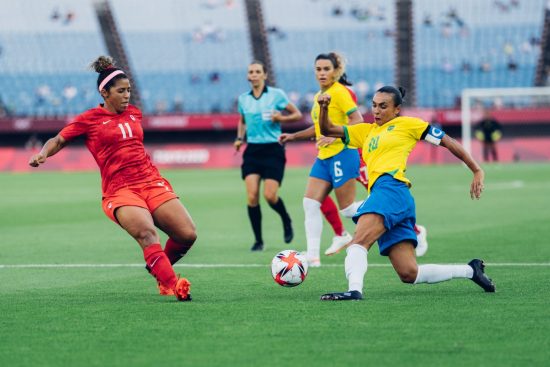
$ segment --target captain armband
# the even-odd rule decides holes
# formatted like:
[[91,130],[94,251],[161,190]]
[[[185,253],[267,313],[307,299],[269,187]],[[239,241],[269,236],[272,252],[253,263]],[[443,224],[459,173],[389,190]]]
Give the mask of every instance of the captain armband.
[[441,141],[441,139],[445,136],[445,132],[444,131],[430,125],[425,133],[424,141],[425,140],[434,145],[440,145]]

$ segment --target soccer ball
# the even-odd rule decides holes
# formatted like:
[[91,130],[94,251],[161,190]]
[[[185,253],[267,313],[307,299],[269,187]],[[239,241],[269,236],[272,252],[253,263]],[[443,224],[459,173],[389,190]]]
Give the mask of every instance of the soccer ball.
[[280,252],[273,258],[271,266],[273,279],[280,285],[286,287],[293,287],[302,283],[307,276],[308,266],[305,256],[299,252],[294,250],[285,250]]

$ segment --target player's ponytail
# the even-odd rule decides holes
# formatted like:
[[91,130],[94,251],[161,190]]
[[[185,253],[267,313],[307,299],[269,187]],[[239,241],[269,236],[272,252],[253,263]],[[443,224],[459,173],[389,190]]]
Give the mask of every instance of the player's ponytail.
[[114,68],[115,63],[114,59],[110,56],[100,56],[90,64],[90,68],[98,73],[101,73],[106,70],[110,68]]
[[90,64],[90,68],[100,74],[99,75],[97,81],[97,86],[100,93],[102,89],[109,90],[114,84],[118,79],[128,79],[123,70],[115,67],[115,62],[113,58],[109,56],[100,56]]
[[339,78],[338,82],[346,86],[351,86],[354,84],[348,80],[347,81],[347,77],[346,73],[342,73],[344,74]]
[[385,86],[377,90],[377,93],[384,93],[391,94],[394,102],[395,107],[396,107],[400,106],[403,102],[406,94],[406,90],[405,88],[400,86],[401,87],[396,88],[392,86]]
[[404,87],[400,86],[399,85],[398,89],[401,95],[402,99],[403,100],[404,100],[406,93],[406,89]]

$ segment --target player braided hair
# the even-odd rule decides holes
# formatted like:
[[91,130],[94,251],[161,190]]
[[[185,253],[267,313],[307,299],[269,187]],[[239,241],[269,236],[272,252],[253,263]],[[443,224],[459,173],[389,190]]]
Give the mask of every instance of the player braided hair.
[[[115,67],[115,62],[113,58],[109,56],[100,56],[90,64],[90,68],[100,74],[99,75],[97,81],[97,85],[99,92],[103,89],[109,90],[113,86],[117,80],[122,79],[128,79],[128,78],[122,69]],[[107,79],[106,83],[102,82]]]
[[392,99],[393,99],[394,104],[396,107],[401,105],[403,103],[405,95],[406,95],[406,90],[403,86],[402,88],[401,86],[397,88],[392,86],[384,86],[376,91],[378,92],[376,93],[385,93],[393,95]]
[[320,54],[316,57],[315,61],[320,60],[330,60],[335,70],[335,76],[336,76],[335,80],[344,85],[349,86],[354,85],[347,79],[346,70],[346,59],[340,54],[335,52],[331,52],[327,54]]

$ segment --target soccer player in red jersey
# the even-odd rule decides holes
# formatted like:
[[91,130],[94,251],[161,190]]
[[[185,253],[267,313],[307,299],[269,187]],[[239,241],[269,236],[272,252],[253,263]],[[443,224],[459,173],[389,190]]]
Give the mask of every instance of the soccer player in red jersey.
[[[142,248],[147,270],[156,278],[161,295],[175,295],[179,301],[190,301],[190,283],[187,279],[177,277],[173,269],[172,265],[185,255],[197,238],[196,229],[191,217],[174,192],[169,182],[162,177],[146,152],[143,142],[142,115],[139,109],[129,104],[131,91],[130,81],[122,69],[114,67],[113,58],[101,56],[90,65],[98,73],[97,88],[105,102],[77,116],[54,137],[47,141],[40,152],[31,156],[29,163],[32,167],[37,167],[62,149],[72,140],[78,136],[85,136],[87,147],[95,159],[100,169],[102,180],[102,206],[106,215],[130,234]],[[169,237],[163,251],[156,227],[166,233]]]

